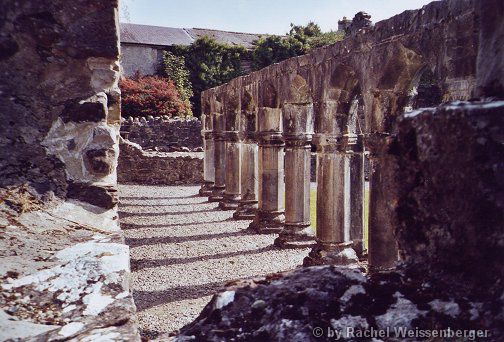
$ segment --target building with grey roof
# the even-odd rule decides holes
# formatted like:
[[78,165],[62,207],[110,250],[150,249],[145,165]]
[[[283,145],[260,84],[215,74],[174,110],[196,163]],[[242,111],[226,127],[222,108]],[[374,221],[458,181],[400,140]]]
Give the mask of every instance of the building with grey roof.
[[143,75],[151,75],[156,73],[159,69],[162,58],[162,52],[168,47],[175,45],[189,45],[197,39],[204,36],[210,37],[219,42],[231,45],[240,45],[252,50],[254,41],[262,35],[256,34],[224,31],[198,28],[176,28],[134,24],[126,23],[120,23],[121,61],[122,72],[126,76],[131,76],[138,72]]

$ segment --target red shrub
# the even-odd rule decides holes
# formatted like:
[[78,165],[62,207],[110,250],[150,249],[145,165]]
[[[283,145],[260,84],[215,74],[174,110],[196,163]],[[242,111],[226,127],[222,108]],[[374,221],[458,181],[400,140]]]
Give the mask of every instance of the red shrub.
[[121,80],[119,84],[122,92],[122,102],[121,104],[123,117],[136,116],[138,117],[151,115],[154,116],[166,115],[173,116],[185,116],[188,110],[188,104],[180,99],[178,92],[172,81],[165,78],[154,76],[147,76],[143,77],[128,78]]

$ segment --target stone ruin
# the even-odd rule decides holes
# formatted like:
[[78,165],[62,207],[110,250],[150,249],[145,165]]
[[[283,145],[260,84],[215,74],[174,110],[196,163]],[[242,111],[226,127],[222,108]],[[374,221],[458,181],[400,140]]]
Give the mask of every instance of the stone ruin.
[[[403,335],[394,331],[381,340],[423,340],[427,337],[478,339],[496,341],[504,339],[504,308],[503,265],[503,217],[504,152],[503,145],[503,41],[502,1],[436,1],[419,10],[408,11],[372,26],[366,13],[358,13],[349,28],[349,38],[239,78],[202,93],[205,145],[205,182],[200,191],[223,210],[235,210],[235,219],[253,219],[248,229],[257,233],[278,232],[274,244],[283,249],[314,245],[303,265],[315,267],[238,282],[213,299],[194,322],[183,328],[177,340],[287,340],[300,341],[344,338],[352,341],[383,337],[378,335],[356,338],[352,332],[404,328],[414,333],[439,335]],[[317,225],[315,237],[310,230],[310,144],[317,146]],[[370,167],[369,242],[366,256],[363,252],[364,154],[369,154]]]
[[119,46],[117,1],[77,1],[56,0],[52,1],[5,1],[0,4],[0,222],[0,341],[108,340],[140,340],[135,318],[135,307],[129,288],[129,250],[124,241],[117,214],[117,163],[119,151],[120,104],[119,77]]
[[[332,339],[347,328],[357,330],[406,328],[429,331],[463,330],[477,333],[480,340],[503,341],[503,207],[504,161],[503,140],[504,80],[503,69],[504,3],[496,0],[436,2],[371,25],[362,26],[343,41],[285,61],[203,92],[204,183],[200,194],[218,203],[221,209],[235,211],[234,218],[252,220],[249,230],[259,233],[276,232],[279,236],[273,243],[281,249],[312,245],[304,267],[289,273],[239,281],[214,297],[194,322],[181,329],[175,340],[304,340]],[[117,86],[119,47],[116,1],[85,0],[77,2],[55,0],[49,3],[30,1],[5,2],[0,5],[0,111],[2,118],[0,141],[0,278],[0,335],[3,340],[118,340],[139,341],[134,305],[129,288],[129,252],[118,222],[116,189],[119,152],[120,94]],[[311,235],[309,208],[311,144],[317,147],[317,236]],[[364,157],[368,153],[370,162],[369,247],[363,255]],[[374,340],[408,340],[398,335]],[[343,338],[356,341],[347,331]]]

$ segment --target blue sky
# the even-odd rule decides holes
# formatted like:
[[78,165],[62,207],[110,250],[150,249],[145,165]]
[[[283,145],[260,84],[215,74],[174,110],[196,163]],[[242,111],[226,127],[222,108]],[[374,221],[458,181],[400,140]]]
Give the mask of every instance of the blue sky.
[[255,33],[285,34],[289,29],[290,23],[305,24],[311,20],[319,24],[324,32],[337,28],[337,21],[345,16],[351,19],[358,11],[365,11],[371,14],[373,23],[385,19],[409,9],[419,8],[432,1],[420,0],[305,0],[299,1],[291,0],[151,0],[122,0],[121,20],[133,23],[162,26],[191,28],[195,27]]

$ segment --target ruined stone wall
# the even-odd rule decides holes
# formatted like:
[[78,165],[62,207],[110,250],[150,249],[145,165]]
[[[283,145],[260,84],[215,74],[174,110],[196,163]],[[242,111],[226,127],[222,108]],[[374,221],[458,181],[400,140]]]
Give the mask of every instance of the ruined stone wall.
[[116,204],[117,161],[119,150],[120,92],[117,84],[119,76],[119,49],[117,1],[84,0],[80,1],[55,0],[51,1],[4,1],[0,3],[0,134],[0,287],[0,340],[50,340],[71,339],[86,340],[113,339],[139,340],[135,319],[135,307],[129,289],[129,252],[119,226]]
[[115,168],[117,163],[120,108],[119,90],[117,85],[119,66],[117,60],[119,52],[118,35],[115,20],[115,1],[105,3],[89,0],[76,5],[66,1],[54,1],[50,3],[24,1],[3,3],[1,12],[2,38],[0,101],[1,130],[0,135],[0,187],[15,187],[26,184],[34,195],[45,200],[56,196],[61,198],[72,197],[110,208],[116,202],[106,187],[114,187],[116,180]]
[[121,127],[121,133],[123,137],[127,134],[127,139],[132,142],[139,144],[144,150],[156,150],[162,152],[187,151],[202,151],[203,143],[201,133],[201,121],[196,118],[184,119],[174,119],[159,117],[154,118],[129,118]]
[[147,151],[143,151],[140,146],[127,140],[123,140],[120,146],[120,153],[118,171],[118,182],[123,183],[148,184],[159,185],[195,185],[200,184],[203,180],[203,152],[174,152],[170,153]]

